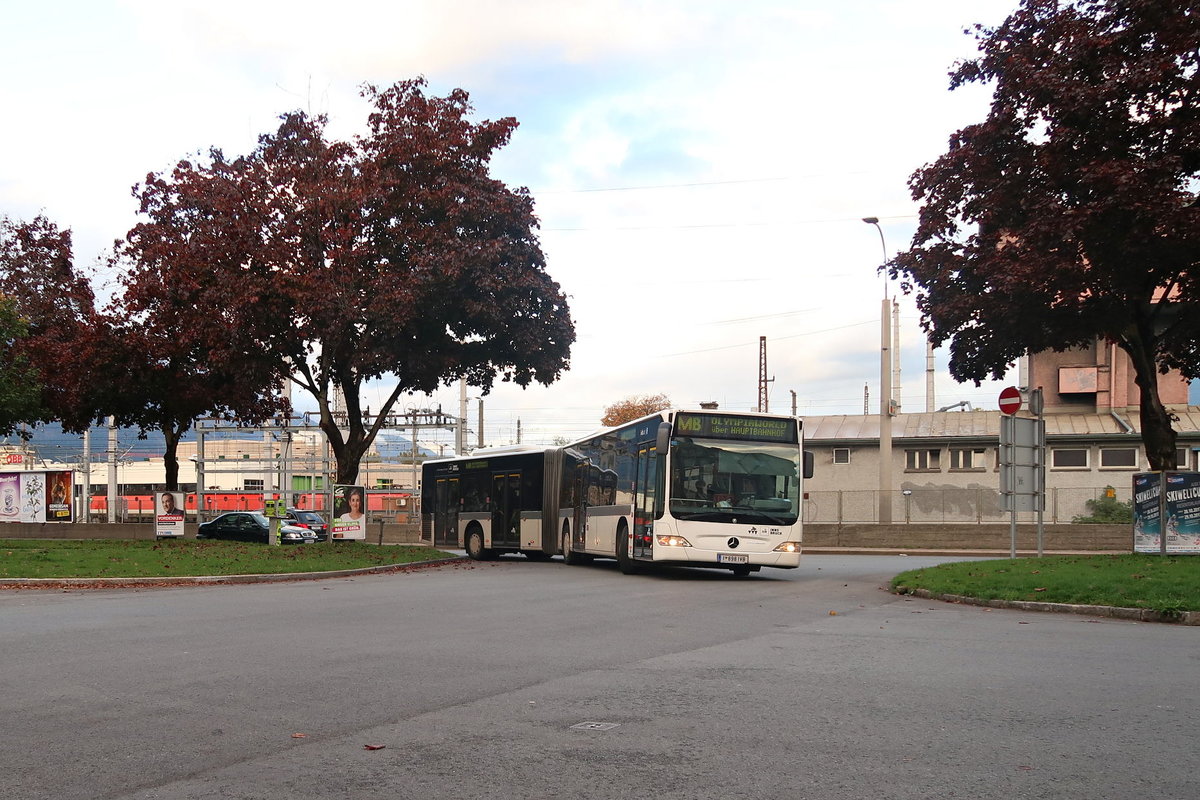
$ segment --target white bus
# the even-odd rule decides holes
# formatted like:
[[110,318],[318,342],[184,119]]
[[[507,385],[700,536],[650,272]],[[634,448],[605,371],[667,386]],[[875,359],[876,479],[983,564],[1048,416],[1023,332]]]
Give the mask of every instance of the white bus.
[[795,569],[800,562],[803,478],[812,476],[812,460],[803,450],[802,423],[795,417],[735,412],[677,410],[659,412],[560,447],[514,447],[479,450],[470,456],[426,462],[423,472],[423,533],[437,545],[463,547],[471,558],[486,559],[502,553],[520,553],[537,560],[560,554],[569,565],[597,558],[614,558],[627,575],[649,564],[725,568],[742,577],[765,566]]

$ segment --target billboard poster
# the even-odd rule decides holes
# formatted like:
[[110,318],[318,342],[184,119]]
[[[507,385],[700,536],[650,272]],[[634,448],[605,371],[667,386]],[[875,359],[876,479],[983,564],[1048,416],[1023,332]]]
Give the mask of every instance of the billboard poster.
[[23,471],[0,472],[0,522],[44,523],[48,522],[65,523],[73,522],[73,504],[74,474],[70,471]]
[[1163,552],[1161,535],[1165,529],[1165,551],[1168,555],[1179,554],[1200,554],[1200,472],[1138,473],[1134,477],[1134,552],[1159,553]]
[[185,529],[184,493],[178,492],[163,491],[156,494],[155,513],[155,538],[183,537]]
[[362,540],[366,538],[366,511],[365,486],[335,485],[333,489],[333,519],[331,523],[331,539],[340,540]]
[[21,496],[19,473],[0,473],[0,520],[8,522],[18,522],[20,514]]
[[1161,486],[1159,473],[1138,473],[1133,476],[1134,552],[1155,553],[1160,552],[1160,534],[1161,530],[1160,505]]
[[1167,553],[1192,554],[1200,553],[1200,473],[1192,472],[1167,472],[1164,476],[1164,485],[1167,518],[1165,527],[1167,539]]
[[46,473],[46,522],[72,522],[73,494],[73,473],[66,471]]
[[21,500],[19,522],[38,523],[46,521],[45,512],[46,508],[45,497],[46,486],[45,473],[39,472],[21,472],[20,477],[20,484]]

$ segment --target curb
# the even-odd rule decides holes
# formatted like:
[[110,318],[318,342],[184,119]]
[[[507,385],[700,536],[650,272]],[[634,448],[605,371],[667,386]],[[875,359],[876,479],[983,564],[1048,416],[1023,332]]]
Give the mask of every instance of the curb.
[[936,594],[924,589],[912,589],[898,587],[891,593],[953,603],[986,607],[1040,612],[1065,613],[1111,618],[1132,621],[1177,624],[1187,626],[1200,626],[1200,611],[1169,613],[1145,609],[1113,607],[1096,605],[1081,605],[1028,601],[986,599],[948,594]]
[[0,579],[0,590],[13,589],[127,588],[202,585],[216,585],[304,581],[415,571],[447,564],[461,563],[468,560],[464,555],[455,557],[355,569],[320,572],[255,574],[207,576],[102,578],[22,578]]
[[[813,546],[804,546],[801,553],[805,555],[868,555],[977,557],[981,559],[1010,557],[1010,551],[1006,549],[932,548],[855,547]],[[1128,554],[1130,550],[1044,550],[1042,555],[1046,557],[1072,555],[1115,555]],[[1037,550],[1018,549],[1016,554],[1018,558],[1037,557]]]

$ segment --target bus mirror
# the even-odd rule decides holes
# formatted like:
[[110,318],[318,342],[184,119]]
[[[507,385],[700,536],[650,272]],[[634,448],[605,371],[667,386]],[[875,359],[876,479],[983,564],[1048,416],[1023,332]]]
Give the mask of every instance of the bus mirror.
[[812,478],[814,473],[814,456],[812,452],[805,450],[803,453],[803,477],[806,479]]
[[672,430],[672,425],[668,422],[663,422],[658,426],[656,440],[656,450],[659,455],[665,455],[668,451]]

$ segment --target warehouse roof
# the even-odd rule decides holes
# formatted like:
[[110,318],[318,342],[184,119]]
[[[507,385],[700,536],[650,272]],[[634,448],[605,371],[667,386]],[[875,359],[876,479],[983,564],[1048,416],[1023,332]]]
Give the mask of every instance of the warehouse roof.
[[[892,418],[892,439],[999,439],[1001,412],[994,410],[935,412],[899,414]],[[1140,422],[1136,415],[1097,413],[1058,413],[1044,415],[1047,439],[1102,437],[1126,435],[1140,436]],[[837,443],[879,439],[879,414],[857,415],[808,416],[804,418],[804,435],[807,442]],[[1200,438],[1200,405],[1174,410],[1179,419],[1173,426],[1184,439]]]

